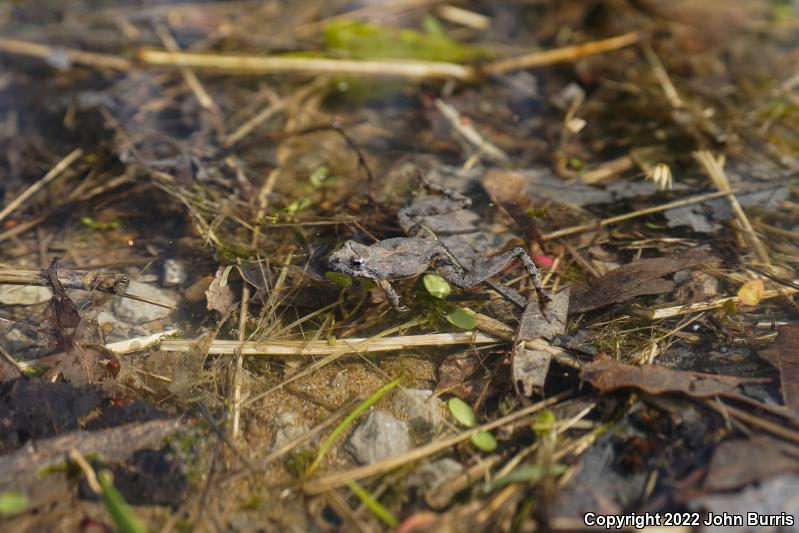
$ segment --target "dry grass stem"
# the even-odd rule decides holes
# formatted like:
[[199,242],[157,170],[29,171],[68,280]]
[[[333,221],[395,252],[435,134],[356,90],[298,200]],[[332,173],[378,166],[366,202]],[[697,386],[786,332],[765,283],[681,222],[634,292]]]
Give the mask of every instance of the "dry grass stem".
[[[497,343],[499,339],[492,335],[468,332],[459,332],[377,338],[361,338],[339,339],[333,344],[323,341],[310,342],[300,341],[254,341],[242,342],[234,340],[213,340],[208,349],[209,355],[234,355],[237,347],[241,347],[241,354],[251,356],[310,356],[358,353],[376,353],[411,349],[423,347],[471,344],[477,345]],[[161,344],[160,350],[175,352],[190,352],[198,341],[190,339],[166,339]]]
[[253,131],[262,124],[284,109],[284,104],[280,101],[274,101],[248,120],[225,138],[224,145],[229,147],[237,143],[248,136]]
[[653,70],[653,72],[665,95],[670,105],[674,108],[681,108],[684,104],[671,80],[669,75],[659,58],[649,43],[645,43],[642,47],[643,53]]
[[4,220],[10,214],[20,207],[25,201],[50,183],[61,174],[83,154],[83,150],[79,148],[72,151],[60,161],[43,177],[34,183],[21,193],[4,208],[0,213],[0,221]]
[[80,468],[84,475],[88,485],[95,494],[102,494],[102,488],[99,482],[95,471],[91,465],[81,453],[76,449],[74,448],[69,451],[69,459],[73,462]]
[[491,24],[491,18],[481,14],[459,7],[452,5],[446,4],[438,7],[436,11],[439,16],[443,19],[454,24],[457,24],[478,30],[485,30],[489,28]]
[[445,438],[374,464],[368,465],[314,480],[310,480],[303,484],[304,491],[308,494],[319,494],[343,486],[350,480],[358,481],[365,478],[384,473],[406,464],[416,461],[443,451],[469,439],[473,435],[483,431],[489,431],[503,426],[542,410],[566,399],[574,391],[568,390],[536,403],[493,421],[473,428],[451,437]]
[[730,190],[704,194],[651,207],[616,216],[611,217],[594,222],[562,229],[547,233],[542,236],[542,240],[549,240],[594,230],[623,221],[683,206],[702,202],[734,194],[735,190]]
[[[729,296],[717,298],[712,300],[685,305],[672,306],[654,309],[640,310],[635,310],[634,314],[653,320],[675,317],[679,315],[697,312],[706,311],[724,306],[730,300],[738,304],[742,301],[736,296]],[[796,294],[799,290],[791,287],[784,287],[777,289],[767,289],[760,298],[761,301],[778,297]],[[793,282],[799,284],[799,279]]]
[[23,55],[40,59],[49,63],[68,64],[72,63],[100,69],[107,69],[123,71],[131,70],[133,66],[132,62],[127,59],[112,55],[88,52],[57,46],[50,46],[17,39],[0,37],[0,52],[18,55]]
[[[233,389],[232,393],[233,407],[231,427],[231,438],[236,439],[239,433],[242,402],[242,379],[241,375],[243,368],[243,356],[240,350],[235,350],[235,360],[233,372]],[[246,338],[247,324],[250,294],[250,284],[244,283],[242,289],[242,299],[240,304],[239,331],[239,342],[241,346],[244,343]]]
[[[770,265],[770,259],[766,248],[755,231],[746,214],[734,194],[730,194],[729,199],[732,208],[739,222],[749,244],[752,248],[760,261],[766,265]],[[694,152],[694,157],[700,164],[719,191],[732,193],[732,191],[729,180],[725,173],[721,164],[709,151],[705,150]]]
[[0,356],[20,372],[21,375],[24,374],[25,366],[19,362],[15,359],[13,357],[5,348],[0,345]]
[[161,342],[165,338],[170,336],[179,334],[180,330],[176,328],[172,328],[161,332],[142,337],[138,337],[116,342],[105,344],[105,347],[115,354],[121,355],[145,350],[155,346]]
[[[211,97],[205,89],[200,81],[192,70],[182,66],[179,70],[186,83],[197,99],[201,107],[213,113],[217,118],[221,117],[221,113]],[[156,28],[156,33],[161,40],[168,52],[173,54],[181,52],[179,45],[166,27],[159,24]]]
[[[476,324],[476,328],[487,333],[496,338],[511,342],[515,339],[516,332],[513,328],[493,318],[481,313],[475,313]],[[562,364],[575,368],[580,368],[582,365],[580,361],[564,349],[553,345],[542,339],[537,339],[524,342],[524,347],[528,349],[539,350],[549,353],[555,360]]]
[[149,66],[187,67],[236,74],[253,75],[262,74],[295,73],[314,75],[389,77],[397,77],[415,79],[440,79],[452,78],[467,81],[474,79],[477,74],[472,67],[451,63],[423,61],[375,60],[366,61],[317,58],[274,57],[239,55],[226,55],[182,52],[174,53],[164,50],[142,49],[137,54],[138,61]]
[[773,422],[760,416],[754,415],[725,403],[718,400],[708,399],[706,404],[720,413],[724,417],[730,416],[737,419],[742,422],[756,427],[778,437],[792,442],[799,445],[799,432],[791,430],[783,425]]
[[440,99],[436,99],[434,103],[439,112],[445,117],[450,124],[466,141],[477,149],[478,153],[482,153],[492,160],[499,162],[507,161],[508,157],[505,153],[493,144],[483,138],[472,125],[469,121],[465,120],[455,108]]
[[587,184],[595,184],[622,173],[633,168],[635,163],[632,157],[626,155],[603,163],[597,168],[582,175],[582,181]]
[[502,74],[519,70],[549,65],[562,62],[578,60],[583,57],[615,50],[631,45],[639,41],[641,37],[640,32],[632,32],[606,39],[544,51],[539,51],[516,57],[500,60],[489,64],[485,67],[486,71],[497,74]]

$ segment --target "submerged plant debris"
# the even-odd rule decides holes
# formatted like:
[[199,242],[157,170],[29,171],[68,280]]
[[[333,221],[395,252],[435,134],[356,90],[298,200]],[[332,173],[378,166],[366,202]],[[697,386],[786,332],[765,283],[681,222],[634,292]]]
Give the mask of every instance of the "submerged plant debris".
[[11,531],[125,530],[130,531],[575,531],[592,525],[635,528],[644,518],[701,531],[794,531],[799,525],[799,306],[799,3],[781,0],[712,1],[366,2],[0,2],[0,405],[0,529]]

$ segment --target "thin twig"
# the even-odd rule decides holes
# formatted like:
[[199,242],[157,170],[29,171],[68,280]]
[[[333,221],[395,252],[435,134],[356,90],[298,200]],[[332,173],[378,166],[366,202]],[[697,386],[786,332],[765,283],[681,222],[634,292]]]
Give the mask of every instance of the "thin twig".
[[503,162],[508,161],[508,156],[500,149],[482,137],[472,125],[470,122],[464,120],[460,113],[452,106],[440,99],[435,99],[434,105],[456,131],[472,146],[492,160],[499,162]]
[[84,153],[79,147],[71,152],[60,161],[44,176],[21,193],[0,212],[0,222],[22,205],[27,199],[46,186],[61,174]]
[[[58,280],[65,288],[104,292],[119,295],[124,294],[129,284],[129,279],[126,274],[98,271],[58,269]],[[51,282],[46,270],[38,269],[22,269],[10,265],[0,264],[0,284],[35,286],[50,286]]]
[[[671,306],[657,309],[633,310],[632,313],[653,320],[675,317],[679,315],[710,310],[724,306],[729,300],[740,305],[741,299],[735,296],[717,298],[712,300],[685,305]],[[787,296],[798,293],[799,289],[788,287],[784,287],[779,289],[772,289],[766,290],[760,298],[761,301],[774,298],[781,296]],[[798,280],[793,283],[799,283]]]
[[0,345],[0,356],[4,359],[15,368],[19,371],[20,375],[24,375],[25,367],[19,362],[13,358],[13,356]]
[[623,221],[675,208],[702,202],[734,194],[735,190],[730,190],[704,194],[651,207],[616,216],[611,217],[594,222],[554,231],[542,235],[543,240],[550,240],[597,229]]
[[685,104],[680,97],[665,68],[657,55],[649,44],[645,43],[642,47],[643,52],[646,59],[652,68],[655,76],[671,106],[676,109],[682,108]]
[[[733,210],[750,245],[753,249],[759,260],[766,265],[770,264],[770,259],[766,248],[759,238],[737,198],[734,194],[730,194],[729,201]],[[694,153],[694,157],[700,164],[704,170],[711,179],[718,190],[725,192],[732,193],[732,188],[720,162],[708,150],[702,150]]]
[[[221,123],[221,112],[196,75],[192,70],[186,67],[182,67],[179,69],[184,80],[195,96],[200,106],[213,114]],[[167,28],[160,24],[156,26],[156,33],[169,53],[178,53],[181,51],[179,45]]]
[[246,137],[259,126],[284,109],[284,102],[279,101],[271,101],[270,104],[248,120],[225,138],[223,144],[226,148],[234,145]]
[[715,399],[708,399],[704,402],[724,416],[729,415],[742,421],[765,431],[785,440],[788,440],[799,445],[799,432],[789,429],[782,424],[778,424],[762,417],[758,416],[752,414]]
[[496,61],[484,67],[485,71],[496,74],[502,74],[514,71],[549,65],[561,62],[574,61],[583,57],[619,49],[630,45],[640,40],[641,36],[639,32],[631,32],[610,38],[577,45],[570,46],[549,50],[535,52],[516,57]]
[[5,52],[11,54],[35,57],[51,64],[55,63],[68,65],[72,63],[83,65],[95,68],[125,71],[130,70],[133,66],[132,62],[127,59],[112,55],[89,52],[58,46],[52,46],[16,39],[0,37],[0,52]]
[[77,449],[74,448],[69,451],[69,457],[82,471],[89,486],[94,493],[98,495],[102,493],[102,488],[99,482],[95,471],[88,461],[85,458]]

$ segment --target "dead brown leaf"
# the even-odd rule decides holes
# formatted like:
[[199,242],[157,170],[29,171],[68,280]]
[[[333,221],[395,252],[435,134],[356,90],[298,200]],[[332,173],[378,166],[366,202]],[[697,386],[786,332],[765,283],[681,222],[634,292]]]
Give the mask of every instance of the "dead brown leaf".
[[[550,365],[551,354],[543,350],[535,350],[524,348],[524,342],[542,337],[548,339],[564,334],[569,306],[569,288],[554,294],[550,303],[547,307],[547,314],[545,318],[540,311],[538,302],[534,300],[530,301],[521,316],[512,353],[512,366],[513,384],[517,387],[517,392],[528,397],[543,389]],[[521,392],[518,388],[521,384]]]
[[55,256],[46,272],[49,278],[53,294],[50,310],[50,316],[54,325],[54,331],[57,341],[57,350],[62,351],[68,350],[72,344],[78,327],[81,321],[80,315],[76,306],[67,295],[58,277],[58,270],[57,263],[59,258]]
[[681,270],[716,261],[715,255],[699,250],[691,250],[680,254],[650,259],[643,259],[617,268],[586,285],[579,285],[572,288],[572,296],[569,310],[571,313],[588,311],[613,304],[626,302],[638,296],[667,293],[674,289],[674,283],[661,277]]
[[439,380],[435,390],[435,395],[445,394],[453,394],[466,401],[474,400],[478,397],[488,377],[477,375],[479,370],[483,366],[481,358],[477,352],[465,352],[448,356],[438,367]]
[[759,351],[759,355],[777,369],[780,375],[781,389],[784,403],[795,412],[799,413],[799,324],[787,324],[779,326],[777,339],[774,345],[767,349]]
[[704,489],[712,492],[734,490],[752,483],[790,472],[799,472],[799,458],[784,442],[761,434],[750,439],[738,439],[724,442],[715,450],[709,466],[709,470],[703,484]]
[[711,397],[715,396],[738,397],[737,386],[744,383],[762,382],[763,380],[676,370],[653,365],[636,366],[607,358],[603,358],[583,366],[580,378],[590,383],[602,393],[606,393],[621,389],[632,388],[654,395],[670,393],[681,393],[693,397]]
[[208,288],[205,292],[207,300],[207,309],[217,311],[224,317],[229,316],[235,308],[235,295],[228,284],[222,284],[222,276],[225,271],[225,267],[219,267],[215,275],[213,280]]
[[60,375],[67,381],[76,386],[99,383],[113,378],[118,374],[120,367],[119,361],[115,355],[102,345],[94,344],[85,345],[75,344],[67,351],[55,354],[36,360],[37,365],[45,366],[52,364],[51,368],[43,375],[43,379],[52,380]]

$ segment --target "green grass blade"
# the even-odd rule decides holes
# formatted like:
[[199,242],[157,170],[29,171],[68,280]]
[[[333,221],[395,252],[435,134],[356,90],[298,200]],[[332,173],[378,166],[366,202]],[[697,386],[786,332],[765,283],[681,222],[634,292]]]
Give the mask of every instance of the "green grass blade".
[[354,420],[378,401],[388,392],[397,386],[400,382],[400,378],[398,378],[381,387],[362,403],[353,410],[331,433],[323,442],[320,446],[317,456],[306,472],[306,475],[312,473],[318,466],[326,453],[338,437]]
[[359,499],[376,517],[389,526],[393,528],[399,525],[399,522],[393,514],[377,500],[363,487],[354,480],[351,480],[347,482],[348,487],[352,490]]
[[104,472],[100,472],[97,477],[102,490],[102,499],[118,530],[123,533],[146,533],[147,529],[140,522],[133,512],[131,508],[114,486],[108,474]]

